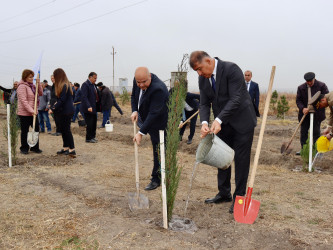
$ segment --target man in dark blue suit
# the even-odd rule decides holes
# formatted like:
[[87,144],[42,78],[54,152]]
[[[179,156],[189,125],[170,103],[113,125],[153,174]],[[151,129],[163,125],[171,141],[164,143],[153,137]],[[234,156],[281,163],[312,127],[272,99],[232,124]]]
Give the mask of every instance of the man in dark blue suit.
[[260,96],[259,87],[257,83],[251,80],[252,78],[252,73],[250,70],[246,70],[244,74],[245,78],[245,82],[253,104],[255,109],[256,115],[258,117],[260,117],[259,108],[259,102]]
[[[197,112],[199,107],[200,95],[188,92],[187,91],[184,108],[183,119],[184,121],[190,117],[195,113]],[[191,119],[190,124],[190,135],[189,133],[187,144],[191,144],[192,142],[193,137],[195,133],[195,128],[198,115],[198,114]],[[181,140],[183,135],[187,124],[186,124],[180,129],[180,132]]]
[[138,67],[135,72],[135,77],[133,81],[133,85],[131,99],[132,114],[131,117],[132,122],[138,121],[137,122],[140,129],[138,133],[134,136],[133,141],[140,145],[143,135],[149,134],[150,135],[153,148],[154,164],[151,181],[145,189],[146,190],[152,190],[160,186],[160,165],[158,157],[159,130],[165,130],[166,128],[168,116],[168,110],[167,105],[169,94],[166,85],[155,75],[150,73],[147,67]]
[[[233,202],[229,210],[233,214],[234,202],[237,195],[244,196],[246,192],[246,188],[250,164],[251,149],[253,138],[254,130],[257,121],[255,111],[244,83],[244,77],[240,68],[234,63],[220,60],[219,58],[213,58],[203,51],[193,51],[190,56],[190,66],[199,74],[200,106],[200,119],[202,124],[201,133],[202,138],[206,137],[208,133],[214,133],[235,151],[235,190],[232,197],[231,192],[231,167],[224,170],[218,169],[217,180],[218,178],[218,188],[219,192],[215,197],[205,200],[205,203],[212,203]],[[213,110],[214,120],[209,128],[211,109]]]
[[91,143],[96,143],[97,141],[96,137],[97,117],[97,103],[100,103],[99,91],[95,85],[97,79],[97,75],[95,72],[91,72],[88,77],[87,81],[82,84],[81,89],[81,101],[80,112],[84,114],[85,121],[87,125],[86,130],[86,142]]

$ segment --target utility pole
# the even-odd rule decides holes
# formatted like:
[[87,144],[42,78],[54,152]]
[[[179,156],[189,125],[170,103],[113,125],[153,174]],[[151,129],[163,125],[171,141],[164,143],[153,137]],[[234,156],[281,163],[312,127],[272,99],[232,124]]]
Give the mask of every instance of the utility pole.
[[112,92],[114,92],[114,55],[117,53],[114,51],[114,47],[112,45],[112,50],[111,54],[113,57],[113,83]]

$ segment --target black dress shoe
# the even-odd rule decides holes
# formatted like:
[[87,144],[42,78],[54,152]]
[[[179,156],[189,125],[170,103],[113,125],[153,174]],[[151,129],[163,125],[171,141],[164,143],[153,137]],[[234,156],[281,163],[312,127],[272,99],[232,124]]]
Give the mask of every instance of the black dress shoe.
[[232,199],[231,195],[226,197],[222,197],[221,195],[217,194],[214,198],[210,198],[205,200],[205,203],[208,204],[213,203],[217,204],[225,202],[231,202],[232,200]]
[[60,136],[62,134],[58,132],[56,132],[50,135],[56,136]]
[[234,201],[233,201],[231,206],[229,210],[229,213],[232,214],[233,214],[234,210]]
[[42,153],[42,150],[38,149],[30,149],[30,151],[31,151],[38,154]]
[[62,150],[56,152],[58,153],[56,154],[60,155],[68,153],[69,150],[60,149]]
[[74,158],[76,157],[76,153],[75,150],[74,150],[70,152],[69,151],[68,149],[67,152],[65,154]]
[[28,151],[26,151],[20,150],[20,153],[23,154],[28,154]]
[[145,188],[145,190],[153,190],[160,186],[160,183],[153,181],[151,181]]
[[188,139],[187,144],[192,144],[192,138],[190,139]]
[[86,143],[96,143],[98,142],[94,139],[89,139],[91,140],[86,140]]

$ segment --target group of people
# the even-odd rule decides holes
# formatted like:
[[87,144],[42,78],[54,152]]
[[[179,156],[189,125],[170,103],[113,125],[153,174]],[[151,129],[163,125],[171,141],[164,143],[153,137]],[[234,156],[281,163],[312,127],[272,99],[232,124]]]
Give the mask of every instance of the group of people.
[[[4,99],[5,103],[16,104],[16,113],[18,116],[21,132],[21,143],[20,152],[27,155],[29,152],[42,153],[42,151],[39,147],[39,139],[33,148],[29,146],[27,136],[29,131],[29,127],[33,127],[33,120],[35,116],[35,132],[45,133],[45,127],[50,135],[52,130],[50,122],[49,115],[53,116],[57,130],[52,134],[57,136],[61,135],[63,140],[63,148],[56,153],[60,155],[64,154],[69,156],[76,157],[74,141],[71,131],[71,122],[75,122],[79,112],[81,113],[86,123],[86,142],[91,143],[96,143],[97,112],[103,112],[103,121],[100,127],[104,127],[106,122],[110,119],[112,105],[115,106],[122,116],[123,113],[112,93],[102,82],[95,85],[97,74],[93,72],[90,73],[87,81],[83,83],[81,89],[79,83],[72,84],[68,79],[63,69],[57,68],[51,76],[52,86],[49,86],[47,80],[40,83],[38,77],[35,82],[39,84],[34,84],[34,71],[27,69],[22,72],[22,78],[19,82],[15,82],[12,89],[7,89],[0,86],[4,93]],[[37,102],[35,111],[35,96],[37,96]],[[14,101],[17,100],[17,105]]]
[[[199,110],[201,126],[201,138],[205,137],[210,133],[214,133],[235,151],[235,191],[231,194],[231,166],[225,170],[217,169],[217,181],[218,193],[213,197],[205,200],[206,204],[215,203],[232,202],[228,212],[233,213],[235,198],[246,194],[246,188],[250,165],[251,150],[254,132],[257,122],[257,117],[260,117],[259,108],[260,93],[258,84],[252,81],[252,72],[248,70],[244,72],[234,63],[221,60],[217,57],[211,57],[204,51],[193,51],[190,56],[190,67],[199,74],[199,96],[187,94],[184,112],[188,118],[197,108],[196,104],[191,104],[193,99],[200,101]],[[165,85],[157,76],[149,72],[148,67],[140,67],[135,70],[131,99],[132,113],[131,118],[133,122],[137,122],[140,129],[133,139],[139,146],[143,136],[149,134],[152,142],[154,162],[150,183],[146,186],[145,190],[152,190],[160,186],[160,180],[159,163],[157,150],[158,142],[158,130],[164,130],[167,125],[167,104],[169,94]],[[333,111],[333,92],[325,94],[329,91],[322,90],[322,94],[315,103],[316,111],[325,112],[319,108],[330,107],[331,113],[328,126],[323,133],[328,139],[332,139]],[[305,75],[306,82],[303,86],[322,86],[314,77],[313,73]],[[297,97],[297,103],[303,115],[307,111],[301,108],[307,108],[307,95],[303,107],[299,106],[299,97]],[[301,141],[304,141],[304,127],[301,132]],[[210,123],[211,111],[213,111],[214,120]],[[192,141],[193,134],[191,130],[188,142]],[[316,92],[315,87],[311,92],[311,96]],[[191,126],[195,127],[195,122]],[[179,134],[183,136],[183,131]]]
[[[200,75],[198,80],[200,95],[187,93],[184,105],[183,120],[187,119],[199,109],[201,128],[200,137],[204,138],[210,133],[214,133],[235,151],[235,191],[231,193],[231,167],[224,170],[218,168],[217,175],[217,184],[218,192],[214,197],[206,199],[205,203],[216,203],[231,202],[229,212],[233,213],[234,204],[236,196],[245,196],[250,164],[250,160],[254,131],[259,115],[259,85],[252,81],[252,72],[248,70],[243,73],[237,64],[221,60],[217,57],[212,57],[204,51],[193,51],[190,56],[190,67]],[[30,70],[23,70],[22,79],[15,88],[18,102],[17,113],[20,119],[21,129],[21,153],[27,153],[29,149],[27,142],[28,129],[32,124],[32,118],[35,113],[33,106],[36,90],[39,96],[39,120],[45,119],[47,113],[53,114],[57,128],[63,139],[63,148],[56,153],[75,156],[74,140],[70,128],[71,122],[75,121],[79,111],[86,121],[86,143],[96,143],[97,112],[103,112],[103,121],[101,127],[104,127],[110,116],[111,107],[115,106],[122,115],[123,113],[117,104],[111,91],[101,83],[95,84],[98,76],[94,71],[90,73],[87,80],[82,85],[76,84],[72,87],[64,71],[58,67],[53,73],[52,79],[53,85],[50,91],[44,82],[36,89],[33,83],[34,73]],[[135,72],[131,97],[131,106],[132,110],[131,119],[133,123],[137,123],[139,130],[132,140],[139,145],[143,137],[149,133],[153,148],[153,166],[150,183],[146,186],[144,190],[153,190],[160,186],[160,164],[158,154],[159,130],[165,130],[167,125],[169,92],[165,84],[146,67],[138,67]],[[319,138],[321,122],[325,119],[325,112],[324,108],[329,107],[331,112],[327,127],[323,133],[328,139],[332,139],[333,111],[333,92],[329,93],[326,85],[315,79],[315,73],[309,72],[304,75],[306,82],[298,87],[296,102],[299,109],[299,119],[309,112],[315,112],[314,139]],[[301,128],[301,145],[305,144],[309,127],[309,121],[305,120]],[[194,134],[197,114],[191,121],[187,143],[191,145]],[[308,101],[317,91],[321,91],[321,95],[315,101],[314,110],[310,111],[308,105]],[[38,142],[30,151],[41,153]],[[185,126],[180,131],[180,138],[183,137]],[[215,120],[210,121],[212,111]],[[35,131],[39,131],[38,123],[36,123]],[[73,94],[75,90],[77,94],[73,100]],[[52,94],[57,98],[52,102]],[[44,127],[40,126],[42,132]]]

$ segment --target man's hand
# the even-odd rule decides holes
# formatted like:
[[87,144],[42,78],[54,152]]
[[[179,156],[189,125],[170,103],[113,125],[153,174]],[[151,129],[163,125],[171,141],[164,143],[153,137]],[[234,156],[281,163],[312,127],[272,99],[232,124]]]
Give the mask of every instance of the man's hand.
[[309,113],[309,109],[307,108],[303,108],[302,113],[303,111],[304,116],[305,115]]
[[48,113],[51,114],[53,113],[51,109],[49,109]]
[[142,134],[138,133],[134,136],[133,141],[137,143],[137,145],[140,145],[142,138]]
[[214,120],[214,122],[212,124],[210,131],[216,135],[219,131],[220,133],[221,127],[221,125],[218,121]]
[[208,128],[208,124],[204,123],[201,128],[201,133],[200,137],[203,138],[205,138],[210,131],[209,126]]
[[139,112],[135,111],[131,114],[131,119],[133,123],[136,122],[137,122],[138,118],[138,113]]
[[91,106],[89,109],[88,107],[88,112],[93,112],[93,110]]
[[326,138],[329,140],[333,139],[332,138],[332,133],[328,133],[327,135],[326,133]]

